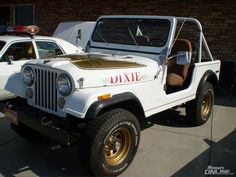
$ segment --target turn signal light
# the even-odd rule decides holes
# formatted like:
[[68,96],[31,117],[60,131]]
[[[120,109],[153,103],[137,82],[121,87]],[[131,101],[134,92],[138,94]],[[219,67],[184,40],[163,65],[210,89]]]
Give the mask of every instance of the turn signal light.
[[111,94],[106,94],[98,96],[98,100],[106,100],[110,98],[111,98]]

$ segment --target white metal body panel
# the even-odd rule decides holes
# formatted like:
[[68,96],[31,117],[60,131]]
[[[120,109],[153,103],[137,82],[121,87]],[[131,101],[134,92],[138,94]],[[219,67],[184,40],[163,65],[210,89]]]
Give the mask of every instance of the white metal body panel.
[[[219,70],[220,61],[212,61],[208,62],[196,64],[192,79],[192,82],[188,88],[184,90],[167,95],[162,85],[162,78],[161,73],[157,79],[145,82],[139,83],[135,83],[131,85],[118,85],[114,87],[101,87],[99,88],[75,90],[71,96],[67,100],[64,109],[64,111],[75,116],[82,118],[85,116],[87,111],[89,107],[93,102],[97,101],[97,96],[108,93],[112,95],[126,92],[130,92],[134,94],[140,101],[143,107],[146,117],[147,117],[162,111],[184,103],[188,101],[193,100],[196,96],[197,89],[200,81],[205,72],[209,70],[215,72]],[[219,77],[219,73],[217,76]]]
[[[57,27],[54,33],[53,34],[54,37],[60,38],[69,42],[78,47],[80,47],[84,50],[86,46],[88,41],[90,38],[96,22],[90,21],[85,21],[87,22],[81,21],[72,21],[70,22],[60,22]],[[78,31],[81,30],[81,39],[78,38]]]
[[[20,75],[20,70],[21,66],[27,61],[15,61],[11,63],[13,64],[12,65],[8,65],[7,62],[1,62],[0,65],[1,70],[0,75],[0,100],[3,100],[11,98],[15,96],[21,87],[19,87],[20,83],[22,83],[21,77],[19,77]],[[11,93],[10,91],[11,89]],[[15,81],[17,82],[14,82]],[[16,94],[13,94],[14,93]]]

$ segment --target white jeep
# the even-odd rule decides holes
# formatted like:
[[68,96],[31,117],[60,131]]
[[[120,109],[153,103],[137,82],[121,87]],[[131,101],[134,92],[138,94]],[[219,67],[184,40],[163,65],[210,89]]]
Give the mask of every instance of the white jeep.
[[101,16],[97,21],[95,28],[86,48],[86,53],[75,55],[67,55],[55,58],[27,62],[22,68],[22,80],[14,83],[23,89],[18,94],[19,98],[6,102],[3,109],[6,116],[11,120],[13,128],[18,132],[37,131],[67,145],[80,143],[79,152],[85,156],[95,176],[116,176],[123,172],[130,164],[134,157],[138,148],[140,137],[140,124],[142,119],[179,105],[186,105],[186,112],[189,120],[196,125],[203,125],[211,115],[214,102],[214,89],[217,85],[220,72],[220,61],[213,59],[202,31],[202,26],[196,19],[164,16]]

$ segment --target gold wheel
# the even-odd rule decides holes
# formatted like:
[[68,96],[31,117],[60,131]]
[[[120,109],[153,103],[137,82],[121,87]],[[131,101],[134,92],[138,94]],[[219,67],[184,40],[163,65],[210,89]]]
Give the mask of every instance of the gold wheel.
[[127,128],[123,127],[121,127],[112,132],[107,139],[104,146],[104,151],[105,159],[108,164],[112,166],[115,166],[121,164],[127,157],[130,151],[131,147],[132,137],[130,132]]
[[211,111],[213,103],[213,94],[211,90],[207,90],[207,92],[205,93],[201,107],[201,114],[203,118],[207,118],[209,114]]

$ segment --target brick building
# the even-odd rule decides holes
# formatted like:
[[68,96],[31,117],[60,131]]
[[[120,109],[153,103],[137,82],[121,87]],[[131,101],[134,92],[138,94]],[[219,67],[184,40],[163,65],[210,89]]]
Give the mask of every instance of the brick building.
[[10,0],[6,1],[0,0],[0,24],[35,24],[40,26],[41,34],[51,35],[60,21],[75,21],[82,20],[86,21],[91,20],[96,20],[98,16],[109,14],[132,14],[182,16],[193,17],[199,19],[203,26],[204,33],[214,57],[215,58],[225,60],[236,60],[236,2],[233,0],[218,1],[214,0],[140,0],[121,0],[117,1],[107,0],[49,0]]

